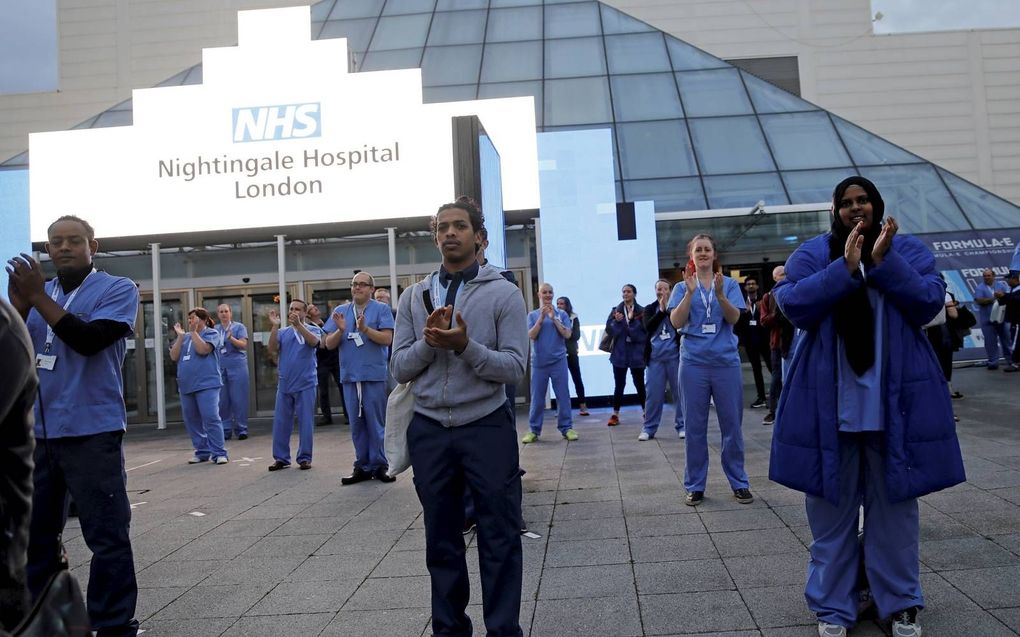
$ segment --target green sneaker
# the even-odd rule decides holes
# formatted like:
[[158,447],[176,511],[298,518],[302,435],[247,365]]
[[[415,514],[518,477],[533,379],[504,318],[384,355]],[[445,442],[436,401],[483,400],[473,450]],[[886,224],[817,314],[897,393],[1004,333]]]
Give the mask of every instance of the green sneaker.
[[562,436],[568,441],[578,441],[579,435],[572,429],[568,429]]
[[533,443],[537,441],[539,436],[533,432],[529,432],[523,436],[521,440],[522,444],[528,444]]

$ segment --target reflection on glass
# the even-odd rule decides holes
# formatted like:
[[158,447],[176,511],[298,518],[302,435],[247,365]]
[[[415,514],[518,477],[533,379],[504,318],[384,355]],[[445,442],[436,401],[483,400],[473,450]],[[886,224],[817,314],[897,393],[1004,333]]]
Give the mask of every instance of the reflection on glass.
[[603,51],[602,38],[574,38],[562,40],[546,40],[545,45],[545,78],[576,77],[606,74],[605,59]]
[[274,410],[278,378],[277,362],[268,354],[267,344],[272,325],[268,318],[268,310],[273,309],[279,309],[279,303],[275,300],[277,296],[273,294],[260,294],[252,296],[252,314],[250,346],[249,351],[254,364],[254,378],[252,384],[254,390],[257,412],[270,412]]
[[705,197],[699,179],[695,177],[680,179],[658,179],[627,181],[625,184],[627,201],[637,201],[650,200],[654,201],[656,212],[689,211],[703,210],[707,208]]
[[692,140],[698,155],[702,174],[718,174],[769,171],[775,167],[757,121],[754,117],[726,117],[722,118],[689,119]]
[[612,84],[613,100],[617,121],[627,121],[683,118],[683,112],[673,75],[669,73],[660,74],[618,75],[611,78]]
[[676,73],[677,79],[685,109],[689,117],[749,114],[753,111],[736,68],[703,71],[681,72]]
[[610,72],[614,74],[620,74],[665,71],[670,71],[671,67],[666,50],[663,33],[656,32],[606,36],[605,43]]
[[486,12],[481,10],[469,11],[441,12],[434,15],[427,42],[430,46],[481,43],[484,38],[484,31]]
[[777,173],[766,173],[762,174],[730,175],[704,178],[705,188],[710,208],[726,208],[753,207],[760,201],[764,201],[766,205],[776,205],[789,203],[783,190],[783,186]]
[[580,3],[559,5],[548,5],[545,9],[545,38],[565,38],[594,35],[600,35],[600,28],[598,6],[595,2]]
[[667,120],[665,121],[622,123],[617,125],[617,133],[624,179],[635,179],[697,175],[693,152],[686,128],[681,120]]
[[179,394],[176,377],[176,363],[169,357],[169,348],[177,338],[173,328],[174,324],[179,322],[184,326],[185,318],[183,304],[179,298],[163,299],[159,317],[162,327],[163,343],[154,342],[153,301],[142,301],[145,343],[146,391],[148,398],[148,416],[157,416],[155,359],[154,352],[155,347],[161,347],[163,351],[164,388],[166,403],[166,416],[168,421],[178,421],[182,420]]
[[826,113],[819,111],[810,112],[768,115],[763,115],[759,118],[780,169],[788,170],[850,166],[851,162]]

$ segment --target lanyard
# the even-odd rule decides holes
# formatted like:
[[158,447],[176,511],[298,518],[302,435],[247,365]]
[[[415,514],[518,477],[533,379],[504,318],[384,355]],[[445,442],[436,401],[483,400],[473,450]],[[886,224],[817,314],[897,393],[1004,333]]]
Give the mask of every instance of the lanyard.
[[186,336],[186,356],[190,358],[192,348],[193,340],[190,331]]
[[624,311],[626,318],[628,322],[632,319],[633,313],[633,305],[629,310],[626,304],[624,302]]
[[699,279],[697,286],[699,293],[704,304],[706,308],[706,318],[709,322],[712,320],[711,311],[711,306],[709,296],[702,286]]
[[[94,267],[78,287],[68,295],[62,307],[66,312],[79,291],[83,288],[88,279],[97,271]],[[47,325],[47,335],[44,348],[44,353],[48,354],[50,352],[55,335],[51,325]],[[56,302],[60,287],[59,279],[54,279],[54,285],[51,294],[51,299]]]

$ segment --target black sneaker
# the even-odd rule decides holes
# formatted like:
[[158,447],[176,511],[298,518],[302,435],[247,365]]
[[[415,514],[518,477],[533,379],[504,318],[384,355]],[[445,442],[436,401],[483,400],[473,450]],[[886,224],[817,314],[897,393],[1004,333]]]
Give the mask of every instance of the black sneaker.
[[748,504],[753,502],[754,498],[749,489],[745,488],[733,490],[734,496],[738,503],[744,504]]
[[1014,364],[1011,363],[1004,368],[1003,371],[1007,373],[1017,372],[1020,371],[1020,365]]
[[763,419],[762,424],[766,426],[774,424],[775,420],[775,415],[773,412],[769,412]]
[[241,441],[248,439],[248,437],[249,437],[247,433],[242,433],[238,435],[238,440]]
[[703,502],[704,498],[704,491],[692,491],[688,492],[685,500],[685,504],[689,506],[696,506]]
[[755,401],[751,403],[750,408],[754,409],[763,408],[767,408],[767,403],[764,397],[758,397]]

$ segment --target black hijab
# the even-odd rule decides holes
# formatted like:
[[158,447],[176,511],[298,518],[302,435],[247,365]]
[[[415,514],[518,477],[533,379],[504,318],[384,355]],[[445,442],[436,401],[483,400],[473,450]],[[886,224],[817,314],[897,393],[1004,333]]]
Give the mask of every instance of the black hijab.
[[[846,356],[851,367],[859,377],[874,365],[874,316],[865,284],[836,303],[834,321],[837,334],[843,339]],[[833,217],[829,244],[830,262],[844,256],[846,242],[852,229],[845,226],[839,216],[840,202],[849,186],[856,185],[864,190],[873,208],[872,224],[865,232],[860,256],[866,271],[872,266],[872,250],[881,230],[881,222],[884,216],[884,203],[878,190],[872,182],[862,176],[852,176],[840,182],[833,191]],[[853,273],[858,278],[859,273]]]

